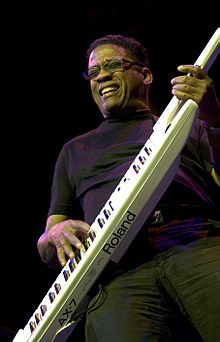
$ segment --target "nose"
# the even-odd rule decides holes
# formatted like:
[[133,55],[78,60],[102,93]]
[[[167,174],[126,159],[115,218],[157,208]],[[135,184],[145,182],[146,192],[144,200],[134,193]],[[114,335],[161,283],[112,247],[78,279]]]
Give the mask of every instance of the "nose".
[[104,82],[104,81],[112,79],[112,74],[102,68],[101,68],[100,72],[97,77],[96,80],[96,81],[100,83],[100,82]]

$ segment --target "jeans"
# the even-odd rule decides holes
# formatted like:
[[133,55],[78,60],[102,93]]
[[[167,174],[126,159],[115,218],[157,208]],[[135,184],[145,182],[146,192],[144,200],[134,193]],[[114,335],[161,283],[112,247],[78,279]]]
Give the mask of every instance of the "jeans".
[[[104,286],[99,298],[94,298],[90,303],[86,319],[86,342],[175,342],[189,341],[220,342],[220,237],[206,237],[184,246],[176,246],[158,254],[151,260],[117,277]],[[186,321],[186,329],[177,324],[177,316],[183,318],[182,322]],[[187,328],[191,334],[187,335]]]

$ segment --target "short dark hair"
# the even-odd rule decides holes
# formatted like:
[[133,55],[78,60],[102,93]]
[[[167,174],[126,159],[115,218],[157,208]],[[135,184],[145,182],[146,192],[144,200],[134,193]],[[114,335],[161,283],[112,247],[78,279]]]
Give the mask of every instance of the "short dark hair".
[[148,65],[148,60],[147,51],[145,47],[138,41],[134,38],[127,37],[120,35],[107,35],[103,37],[95,40],[91,43],[87,51],[87,61],[89,61],[89,58],[92,51],[97,47],[102,45],[109,44],[117,45],[124,48],[129,56],[135,59],[135,61],[142,65],[147,67]]

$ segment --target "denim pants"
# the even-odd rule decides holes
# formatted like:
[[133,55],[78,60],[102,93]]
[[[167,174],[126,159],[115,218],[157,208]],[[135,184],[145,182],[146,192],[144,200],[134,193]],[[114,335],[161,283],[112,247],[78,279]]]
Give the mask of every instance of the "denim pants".
[[[207,342],[220,342],[220,237],[206,237],[184,246],[176,246],[160,253],[151,260],[117,277],[105,286],[98,300],[94,298],[90,303],[90,309],[87,314],[86,323],[86,342],[166,342],[181,341],[194,342],[200,341]],[[191,328],[191,335],[187,335],[187,329],[183,329],[179,336],[174,339],[181,327],[176,324],[178,315],[184,319]]]

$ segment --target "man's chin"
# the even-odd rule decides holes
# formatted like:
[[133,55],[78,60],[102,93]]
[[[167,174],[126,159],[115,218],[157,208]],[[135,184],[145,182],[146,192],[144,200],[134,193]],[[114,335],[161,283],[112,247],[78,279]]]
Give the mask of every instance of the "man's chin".
[[120,115],[121,111],[121,108],[116,105],[112,106],[99,107],[99,108],[101,112],[105,118],[109,117],[113,117],[119,115]]

